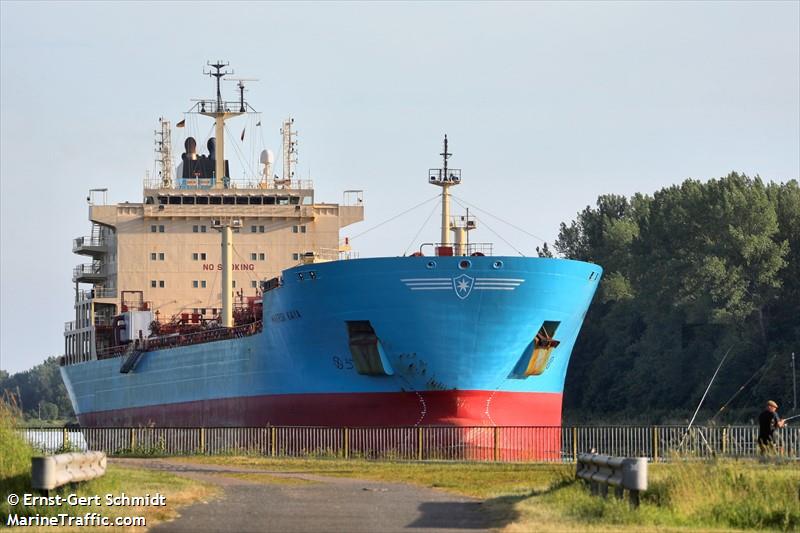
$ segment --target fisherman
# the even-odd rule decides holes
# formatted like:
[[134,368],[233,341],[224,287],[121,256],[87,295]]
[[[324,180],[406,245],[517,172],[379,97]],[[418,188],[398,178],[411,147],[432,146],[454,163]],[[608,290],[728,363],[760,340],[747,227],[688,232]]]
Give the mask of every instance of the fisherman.
[[778,405],[775,401],[769,400],[764,411],[760,414],[758,419],[759,423],[759,431],[758,442],[760,451],[762,455],[772,454],[775,453],[776,430],[785,426],[785,420],[780,418],[777,413]]

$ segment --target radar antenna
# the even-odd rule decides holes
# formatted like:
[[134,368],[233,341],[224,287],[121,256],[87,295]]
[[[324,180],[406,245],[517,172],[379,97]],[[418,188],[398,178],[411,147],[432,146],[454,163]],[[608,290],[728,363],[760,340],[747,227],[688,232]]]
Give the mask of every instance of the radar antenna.
[[246,109],[244,98],[245,87],[244,82],[248,81],[259,81],[258,79],[250,78],[225,78],[224,81],[234,81],[238,82],[237,87],[240,93],[240,108],[239,112],[244,114],[247,110]]
[[221,78],[234,73],[233,71],[222,71],[223,68],[229,66],[229,63],[223,63],[219,60],[213,64],[207,61],[207,65],[215,69],[215,73],[209,70],[207,73],[204,69],[204,74],[211,76],[216,78],[217,100],[216,112],[222,112],[223,110],[220,83]]

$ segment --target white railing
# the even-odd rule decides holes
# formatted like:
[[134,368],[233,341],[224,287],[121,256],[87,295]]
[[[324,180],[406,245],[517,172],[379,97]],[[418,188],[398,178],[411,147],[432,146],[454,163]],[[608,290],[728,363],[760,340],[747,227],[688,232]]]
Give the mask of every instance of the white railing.
[[114,288],[96,288],[94,289],[82,289],[78,291],[77,299],[79,302],[86,301],[98,298],[117,298],[117,290]]
[[73,251],[74,251],[82,247],[104,247],[106,243],[105,238],[101,237],[84,236],[73,239]]
[[90,263],[78,265],[73,269],[73,279],[84,277],[105,277],[107,270],[105,264],[97,262],[93,263]]
[[363,190],[344,190],[343,193],[343,200],[341,205],[346,207],[359,206],[363,206]]
[[259,177],[257,178],[225,179],[225,186],[218,189],[214,186],[214,181],[207,178],[178,178],[173,181],[172,187],[164,187],[161,179],[146,178],[143,181],[143,188],[147,190],[249,190],[255,189],[280,191],[287,190],[310,190],[314,188],[313,180],[286,180],[278,179],[264,180]]

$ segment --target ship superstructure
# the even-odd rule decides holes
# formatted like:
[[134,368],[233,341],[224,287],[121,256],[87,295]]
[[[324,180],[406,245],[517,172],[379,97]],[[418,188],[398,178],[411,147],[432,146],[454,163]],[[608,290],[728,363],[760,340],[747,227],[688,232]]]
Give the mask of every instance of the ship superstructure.
[[[351,426],[390,425],[560,425],[561,397],[570,354],[602,273],[598,265],[562,259],[494,256],[490,245],[469,240],[477,221],[468,214],[452,216],[449,190],[461,182],[461,171],[450,167],[449,140],[445,137],[441,168],[429,169],[427,182],[442,189],[440,242],[425,244],[411,256],[362,259],[348,258],[338,230],[363,218],[361,191],[347,191],[352,199],[340,205],[316,202],[311,184],[295,180],[296,140],[291,119],[282,124],[284,169],[280,178],[274,176],[272,154],[262,153],[262,176],[242,183],[231,179],[222,157],[225,117],[249,110],[241,88],[239,102],[222,102],[218,86],[217,100],[198,101],[192,110],[215,119],[215,142],[207,142],[208,154],[198,154],[195,139],[188,136],[178,170],[163,169],[157,179],[145,182],[143,203],[104,205],[89,198],[93,235],[75,241],[75,251],[94,260],[75,269],[77,321],[67,327],[67,346],[62,373],[80,423],[89,426],[241,426],[288,425]],[[171,160],[162,153],[172,145],[162,123],[159,160]],[[225,65],[212,65],[217,75]]]
[[[160,120],[156,140],[159,176],[143,180],[143,201],[108,205],[106,189],[92,189],[87,198],[92,233],[73,240],[73,252],[89,259],[73,269],[76,317],[65,325],[65,354],[67,363],[93,360],[134,333],[130,324],[121,336],[114,318],[127,311],[149,311],[136,330],[145,332],[151,321],[169,322],[176,321],[197,325],[216,320],[230,328],[232,317],[221,317],[225,294],[232,300],[229,309],[261,297],[260,281],[278,277],[283,270],[303,262],[338,259],[347,249],[339,240],[339,229],[363,219],[364,205],[362,191],[346,191],[343,204],[316,202],[312,180],[294,179],[296,136],[292,119],[285,120],[281,130],[286,155],[282,178],[273,174],[274,155],[267,149],[261,154],[262,174],[245,179],[231,179],[227,162],[223,165],[224,149],[224,121],[244,113],[255,113],[243,98],[238,101],[222,101],[219,85],[223,65],[216,62],[211,73],[217,80],[217,98],[197,101],[187,115],[202,115],[214,118],[216,136],[207,140],[208,153],[198,153],[196,140],[189,135],[186,140],[180,164],[173,170],[170,121]],[[230,289],[226,292],[220,238],[221,224],[230,225],[237,243],[230,258]]]

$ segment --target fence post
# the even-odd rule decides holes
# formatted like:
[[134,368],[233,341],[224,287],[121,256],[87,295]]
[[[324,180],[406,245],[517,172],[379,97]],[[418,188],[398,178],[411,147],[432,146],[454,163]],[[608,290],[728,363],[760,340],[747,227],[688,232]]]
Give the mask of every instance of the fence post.
[[499,429],[496,425],[493,428],[493,459],[496,463],[499,459]]
[[344,457],[345,459],[349,459],[349,429],[348,427],[344,427],[344,440],[343,451]]
[[577,463],[578,449],[578,439],[577,437],[578,431],[576,426],[573,426],[572,431],[572,448],[573,462]]
[[653,462],[658,462],[658,444],[659,446],[658,437],[658,427],[654,425],[652,429],[653,455]]
[[199,442],[200,452],[201,454],[205,454],[205,428],[201,426],[200,431]]
[[423,460],[423,429],[420,425],[420,427],[418,427],[418,460],[421,461]]
[[271,456],[274,457],[276,456],[276,427],[272,426],[271,429]]
[[69,444],[69,435],[68,430],[65,426],[63,429],[62,440],[62,447],[65,451],[68,448]]
[[728,439],[729,435],[728,431],[728,427],[724,427],[723,429],[722,427],[722,444],[721,442],[722,450],[722,454],[723,456],[727,455],[728,451]]
[[135,428],[130,428],[129,437],[129,449],[130,449],[132,453],[136,446],[136,441]]

